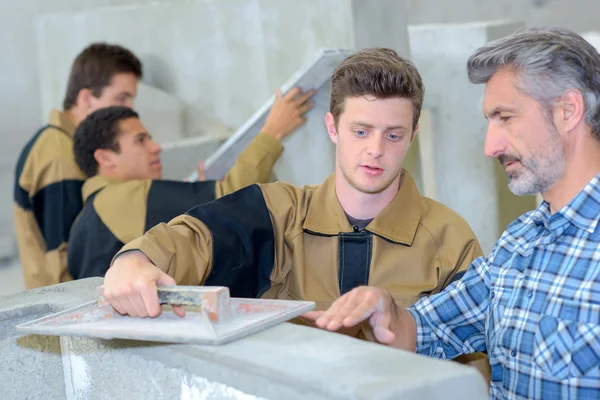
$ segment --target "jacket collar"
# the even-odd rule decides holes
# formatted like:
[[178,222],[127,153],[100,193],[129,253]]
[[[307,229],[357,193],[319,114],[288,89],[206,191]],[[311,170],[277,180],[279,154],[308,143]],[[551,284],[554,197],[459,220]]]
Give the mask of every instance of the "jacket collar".
[[[399,191],[391,203],[378,214],[365,229],[370,232],[391,241],[408,245],[412,245],[421,217],[421,196],[411,175],[404,169],[401,179]],[[302,229],[319,234],[328,235],[337,235],[341,233],[348,233],[353,231],[344,211],[337,197],[335,187],[335,174],[329,177],[315,190]]]
[[89,197],[95,193],[103,189],[109,185],[122,182],[122,181],[114,179],[109,179],[104,177],[100,175],[96,175],[86,180],[83,186],[82,191],[83,197],[83,201],[86,202]]
[[49,122],[50,125],[56,126],[60,128],[72,138],[73,138],[76,128],[76,126],[69,120],[64,112],[56,109],[52,109],[50,113]]

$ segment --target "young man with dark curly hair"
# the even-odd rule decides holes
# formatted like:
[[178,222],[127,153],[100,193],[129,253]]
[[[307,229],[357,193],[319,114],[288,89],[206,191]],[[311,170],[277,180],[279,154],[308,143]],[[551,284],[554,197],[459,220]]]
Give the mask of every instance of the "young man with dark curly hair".
[[282,97],[279,93],[259,135],[246,147],[222,181],[209,181],[187,182],[162,180],[161,149],[141,122],[136,112],[126,107],[110,107],[98,110],[87,117],[77,128],[74,138],[74,153],[77,164],[89,178],[83,186],[84,209],[73,225],[68,252],[68,268],[73,279],[104,275],[113,257],[124,244],[140,236],[158,223],[167,222],[197,205],[206,203],[255,183],[265,183],[271,178],[273,166],[283,152],[282,139],[290,134],[306,121],[303,115],[313,106],[309,100],[314,91],[303,92],[295,87]]

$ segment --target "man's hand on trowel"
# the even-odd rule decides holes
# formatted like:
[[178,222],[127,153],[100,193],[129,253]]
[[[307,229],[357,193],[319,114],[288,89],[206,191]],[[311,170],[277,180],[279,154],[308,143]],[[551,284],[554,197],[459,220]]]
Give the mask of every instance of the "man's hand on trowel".
[[[104,296],[111,306],[122,315],[129,315],[133,317],[156,317],[161,313],[162,308],[159,302],[157,291],[157,285],[176,285],[175,280],[155,266],[144,253],[137,251],[130,251],[117,257],[105,275],[104,284]],[[173,306],[173,312],[183,318],[185,314],[182,306]]]

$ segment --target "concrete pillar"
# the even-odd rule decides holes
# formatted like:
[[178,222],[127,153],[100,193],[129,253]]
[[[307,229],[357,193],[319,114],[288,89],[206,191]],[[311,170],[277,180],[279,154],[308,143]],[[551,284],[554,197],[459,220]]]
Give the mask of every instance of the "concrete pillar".
[[0,298],[0,349],[4,355],[0,378],[0,391],[6,399],[112,399],[119,398],[138,399],[159,398],[204,399],[208,398],[257,400],[270,399],[409,399],[485,399],[489,397],[487,386],[479,372],[474,368],[449,361],[436,360],[313,328],[284,323],[245,338],[220,346],[176,345],[138,341],[108,340],[18,334],[15,325],[94,300],[96,286],[102,283],[101,278],[91,278],[24,292]]
[[435,172],[434,198],[455,210],[467,219],[480,241],[485,252],[490,251],[504,227],[500,221],[500,193],[508,191],[506,180],[496,183],[495,161],[485,157],[483,152],[486,128],[486,121],[482,113],[482,99],[484,86],[470,84],[466,72],[466,62],[475,49],[490,41],[510,34],[523,24],[510,21],[492,21],[461,24],[438,24],[409,26],[411,57],[421,72],[426,88],[425,107],[432,110],[432,129],[429,148],[433,157],[420,160]]

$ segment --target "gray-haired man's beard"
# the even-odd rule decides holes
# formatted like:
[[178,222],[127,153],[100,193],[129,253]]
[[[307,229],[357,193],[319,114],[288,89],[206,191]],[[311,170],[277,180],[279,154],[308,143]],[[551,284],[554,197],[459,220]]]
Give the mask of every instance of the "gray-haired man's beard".
[[522,196],[543,193],[552,187],[562,174],[565,162],[565,157],[561,148],[554,148],[546,157],[540,156],[525,159],[507,155],[502,155],[497,158],[503,164],[508,161],[521,162],[521,168],[507,172],[509,189],[516,195]]

